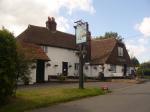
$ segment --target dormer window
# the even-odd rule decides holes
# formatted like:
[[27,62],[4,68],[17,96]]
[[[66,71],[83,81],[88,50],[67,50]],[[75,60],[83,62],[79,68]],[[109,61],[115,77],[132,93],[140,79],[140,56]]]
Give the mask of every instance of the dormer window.
[[123,56],[123,48],[122,47],[118,47],[118,56]]

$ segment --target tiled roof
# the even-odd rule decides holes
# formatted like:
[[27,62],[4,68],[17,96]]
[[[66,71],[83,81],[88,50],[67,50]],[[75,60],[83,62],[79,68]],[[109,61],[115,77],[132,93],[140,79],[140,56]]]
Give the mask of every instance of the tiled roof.
[[108,39],[93,39],[91,42],[91,64],[104,64],[107,60],[112,51],[116,44],[116,40],[112,38]]
[[[123,65],[125,64],[129,66],[132,66],[132,64],[129,56],[125,46],[124,43],[121,42],[113,38],[109,38],[107,39],[95,39],[91,41],[91,64],[106,64],[104,63],[110,64]],[[123,56],[118,56],[118,48],[119,46],[123,48]]]
[[29,27],[22,33],[17,37],[17,39],[25,42],[28,42],[36,44],[43,45],[58,47],[70,49],[76,49],[75,38],[75,36],[71,34],[66,33],[59,31],[55,30],[57,31],[52,31],[48,29],[45,27],[41,27],[37,26],[29,25]]
[[25,54],[25,56],[27,59],[36,60],[36,59],[48,61],[49,59],[49,58],[46,54],[42,49],[41,47],[32,43],[19,42],[18,40],[18,42],[19,44],[23,53]]

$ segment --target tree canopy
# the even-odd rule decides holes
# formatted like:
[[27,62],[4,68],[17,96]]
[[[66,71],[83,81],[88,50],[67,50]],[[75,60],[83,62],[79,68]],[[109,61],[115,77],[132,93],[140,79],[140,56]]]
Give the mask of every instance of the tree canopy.
[[18,47],[16,43],[16,40],[12,33],[7,30],[3,28],[4,29],[0,30],[0,104],[6,103],[4,102],[8,100],[9,96],[10,97],[14,95],[15,95],[16,88],[17,86],[17,82],[19,78],[20,77],[24,77],[28,76],[29,70],[29,65],[23,56],[24,55],[17,51]]
[[15,40],[13,34],[9,32],[5,29],[1,30],[0,31],[0,101],[1,101],[0,103],[3,103],[7,97],[12,95],[14,92],[15,87],[16,83],[16,77],[17,79],[16,73],[17,65],[16,61],[17,63],[17,52],[16,50],[17,48]]
[[134,67],[138,67],[140,64],[137,58],[135,56],[131,58],[132,63]]
[[121,42],[123,42],[123,38],[116,32],[107,32],[103,35],[105,36],[99,36],[95,38],[97,39],[101,39],[110,38],[114,38],[120,41]]

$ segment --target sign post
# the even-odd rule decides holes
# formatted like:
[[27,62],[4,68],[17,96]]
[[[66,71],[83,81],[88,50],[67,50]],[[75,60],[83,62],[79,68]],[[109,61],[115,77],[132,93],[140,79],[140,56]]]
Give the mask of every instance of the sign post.
[[86,50],[84,48],[87,42],[88,27],[88,26],[87,22],[82,22],[81,20],[74,23],[78,24],[75,26],[76,43],[79,47],[79,88],[82,89],[84,88],[84,76],[83,72],[84,60],[85,55],[86,55],[84,50]]

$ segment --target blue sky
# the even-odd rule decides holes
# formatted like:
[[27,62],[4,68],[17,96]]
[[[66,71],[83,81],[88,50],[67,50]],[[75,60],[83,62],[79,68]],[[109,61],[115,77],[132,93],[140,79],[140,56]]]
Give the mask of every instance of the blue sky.
[[52,16],[55,17],[58,25],[58,29],[70,33],[74,33],[73,25],[74,26],[74,22],[81,19],[88,22],[92,36],[98,36],[110,31],[116,32],[123,37],[128,50],[131,56],[135,56],[142,62],[150,60],[150,52],[149,54],[150,48],[150,0],[42,0],[14,0],[12,3],[11,0],[0,0],[0,17],[1,15],[0,22],[1,20],[0,26],[4,26],[11,31],[13,31],[16,36],[20,33],[27,28],[28,24],[31,24],[39,26],[45,26],[45,22],[48,16]]
[[146,17],[150,16],[150,0],[149,1],[147,0],[93,0],[93,5],[95,9],[96,12],[93,14],[89,14],[88,12],[78,11],[74,12],[71,16],[66,13],[65,14],[66,10],[64,10],[61,12],[63,16],[65,16],[75,21],[81,19],[82,19],[89,22],[90,28],[92,32],[92,34],[96,36],[98,35],[102,35],[107,31],[115,31],[117,32],[124,37],[131,37],[136,35],[140,35],[142,34],[134,29],[136,28],[134,28],[136,24],[141,22],[144,17]]

